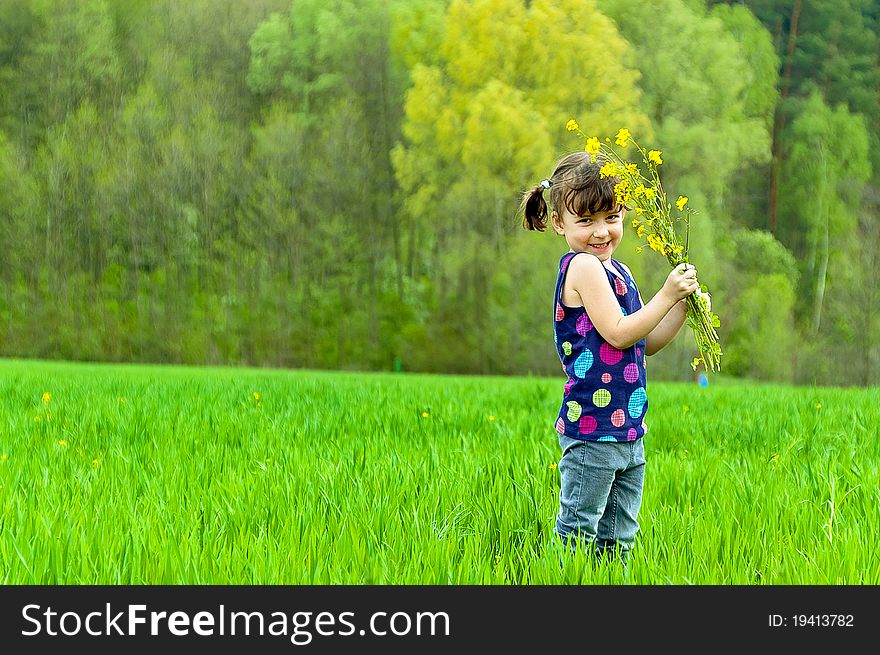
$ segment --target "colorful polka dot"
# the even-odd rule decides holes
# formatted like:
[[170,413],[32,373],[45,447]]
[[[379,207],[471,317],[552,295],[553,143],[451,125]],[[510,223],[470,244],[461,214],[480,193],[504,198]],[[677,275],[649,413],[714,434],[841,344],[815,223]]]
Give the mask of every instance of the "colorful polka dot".
[[621,361],[623,356],[623,352],[607,343],[608,342],[603,342],[600,347],[600,358],[605,364],[614,365]]
[[562,348],[565,355],[570,355],[572,351],[572,344],[567,341],[562,344]]
[[611,393],[606,389],[598,389],[593,395],[593,403],[598,407],[604,407],[608,405],[611,401]]
[[564,310],[561,305],[557,301],[555,315],[556,321],[561,321],[565,318],[565,314]]
[[627,292],[627,288],[623,281],[619,278],[615,277],[614,284],[615,282],[615,290],[617,295],[624,296]]
[[616,409],[611,415],[611,423],[616,427],[621,427],[625,423],[626,417],[623,409]]
[[625,317],[627,314],[627,312],[625,308],[624,307],[620,307],[622,313]]
[[601,379],[603,383],[607,384],[611,382],[613,378],[608,372],[602,374]]
[[645,389],[639,386],[630,397],[628,404],[628,411],[631,417],[636,418],[640,416],[647,401],[647,397]]
[[576,377],[583,378],[586,372],[590,369],[593,364],[594,359],[591,351],[587,349],[577,358],[574,364],[574,372]]
[[580,417],[579,425],[579,429],[580,433],[586,435],[590,434],[596,430],[597,426],[597,421],[592,416],[587,415]]
[[582,313],[577,319],[576,322],[576,331],[582,336],[586,336],[587,332],[593,329],[593,325],[586,313]]
[[557,419],[556,426],[555,425],[556,431],[560,434],[564,434],[565,432],[565,427],[563,419],[561,417]]
[[567,409],[567,417],[569,421],[574,422],[578,420],[581,416],[582,412],[582,408],[580,404],[575,401],[570,401],[566,403]]
[[602,436],[604,437],[600,437],[597,441],[604,442],[616,442],[617,440],[615,437],[611,436]]
[[636,382],[639,378],[639,374],[638,367],[635,363],[628,363],[624,369],[623,376],[626,381],[630,383]]
[[637,436],[637,432],[635,428],[631,428],[628,430],[627,439],[628,441],[632,441],[636,440]]
[[564,392],[566,396],[570,391],[575,381],[573,379],[569,378],[565,384],[564,388]]

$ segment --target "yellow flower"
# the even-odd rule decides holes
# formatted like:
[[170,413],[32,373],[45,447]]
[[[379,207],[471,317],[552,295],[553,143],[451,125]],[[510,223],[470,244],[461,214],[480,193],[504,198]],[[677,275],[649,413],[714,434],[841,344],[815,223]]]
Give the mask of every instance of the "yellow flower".
[[47,391],[42,394],[42,401],[44,404],[48,404],[51,400],[51,396],[50,392]]
[[646,230],[645,226],[643,225],[639,225],[637,229],[637,237],[641,238],[645,234]]
[[96,458],[92,460],[91,465],[93,469],[97,469],[100,463],[99,459]]
[[255,391],[252,395],[255,401],[259,401],[261,396],[260,397],[260,393]]
[[557,468],[557,463],[554,462],[550,464],[549,467],[552,470],[556,470]]
[[429,417],[429,413],[427,411],[423,411],[422,413],[422,417],[424,418],[428,418]]
[[650,150],[648,153],[648,158],[649,162],[652,162],[658,165],[663,163],[661,156],[662,151],[654,150]]
[[597,137],[589,137],[586,142],[585,150],[592,155],[597,154],[600,149],[600,143]]
[[632,136],[628,129],[622,127],[618,132],[615,139],[615,143],[623,147],[627,146],[628,141]]
[[566,127],[567,131],[574,131],[579,129],[579,125],[575,119],[571,119],[567,122]]
[[489,421],[491,422],[495,420],[495,419],[494,415],[490,415],[488,418]]
[[68,441],[64,439],[60,439],[62,440],[58,440],[57,443],[59,446],[63,448],[68,446]]
[[818,401],[815,405],[815,407],[817,410],[822,408],[822,404],[819,402]]
[[688,201],[688,197],[683,196],[679,196],[678,200],[676,202],[676,206],[680,212],[681,211],[682,211],[684,207],[687,203]]
[[647,187],[644,192],[646,199],[653,199],[655,196],[655,191],[653,187]]
[[693,370],[696,370],[697,366],[704,360],[702,358],[696,357],[698,358],[694,358],[691,364]]
[[654,234],[650,234],[647,238],[648,244],[651,249],[663,255],[664,245],[661,239]]
[[34,419],[35,422],[41,422],[41,417],[39,416],[35,416]]
[[634,188],[633,192],[633,196],[637,198],[644,194],[645,190],[646,190],[643,184],[640,184]]
[[687,405],[683,405],[683,413],[687,413],[689,410],[689,406]]
[[625,172],[631,175],[636,176],[639,174],[639,170],[635,163],[627,163],[624,167]]
[[618,170],[617,165],[613,162],[608,162],[600,168],[600,178],[613,177],[617,175]]
[[7,461],[9,457],[9,455],[5,453],[1,454],[0,455],[0,461]]

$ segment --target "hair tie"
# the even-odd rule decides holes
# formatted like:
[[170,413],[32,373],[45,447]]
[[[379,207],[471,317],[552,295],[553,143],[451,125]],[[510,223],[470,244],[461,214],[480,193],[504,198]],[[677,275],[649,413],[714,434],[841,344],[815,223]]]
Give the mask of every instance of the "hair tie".
[[545,189],[550,189],[552,185],[552,183],[547,179],[545,179],[541,181],[540,185]]

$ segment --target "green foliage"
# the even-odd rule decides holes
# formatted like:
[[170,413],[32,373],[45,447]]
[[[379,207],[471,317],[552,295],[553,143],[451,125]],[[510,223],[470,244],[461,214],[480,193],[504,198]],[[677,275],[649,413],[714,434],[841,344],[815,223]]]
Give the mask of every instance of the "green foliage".
[[791,127],[793,142],[782,181],[788,203],[786,207],[787,233],[798,235],[795,245],[796,251],[805,253],[802,272],[804,282],[800,296],[808,309],[813,334],[820,330],[826,292],[843,291],[848,285],[834,282],[848,267],[849,254],[855,245],[858,212],[863,190],[871,171],[868,155],[868,142],[866,126],[862,116],[851,114],[842,104],[833,109],[827,106],[818,93],[813,93]]
[[[747,325],[759,324],[768,338],[788,339],[798,356],[794,380],[848,382],[835,361],[854,361],[859,384],[876,383],[880,363],[872,279],[877,247],[877,127],[876,2],[805,0],[797,34],[791,33],[791,3],[713,3],[709,11],[701,0],[366,0],[220,0],[107,2],[100,0],[7,0],[0,10],[0,355],[385,370],[399,357],[405,371],[557,374],[547,301],[563,245],[554,234],[526,234],[518,228],[519,193],[548,175],[561,153],[579,147],[563,127],[574,116],[588,132],[607,136],[625,125],[645,144],[664,150],[664,188],[687,195],[699,212],[689,237],[694,260],[730,335],[733,361],[745,350]],[[755,316],[748,290],[776,285],[779,273],[794,287],[794,335]],[[659,258],[634,253],[640,240],[628,233],[617,256],[631,267],[647,300],[661,284],[667,268]],[[771,125],[781,163],[780,224],[774,237],[740,229],[766,226]],[[690,340],[683,335],[652,360],[651,379],[690,377]],[[735,370],[778,380],[777,373],[743,364]]]

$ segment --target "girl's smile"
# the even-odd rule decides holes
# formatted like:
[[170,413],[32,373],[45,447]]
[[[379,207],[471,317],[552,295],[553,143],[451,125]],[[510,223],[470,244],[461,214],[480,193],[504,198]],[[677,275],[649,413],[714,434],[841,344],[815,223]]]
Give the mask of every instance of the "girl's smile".
[[619,206],[610,211],[600,211],[596,213],[579,216],[574,214],[566,207],[562,207],[559,213],[554,211],[551,216],[552,225],[555,231],[564,237],[570,249],[575,252],[587,252],[594,255],[604,262],[610,259],[614,251],[619,244],[623,234],[623,222],[624,208]]

